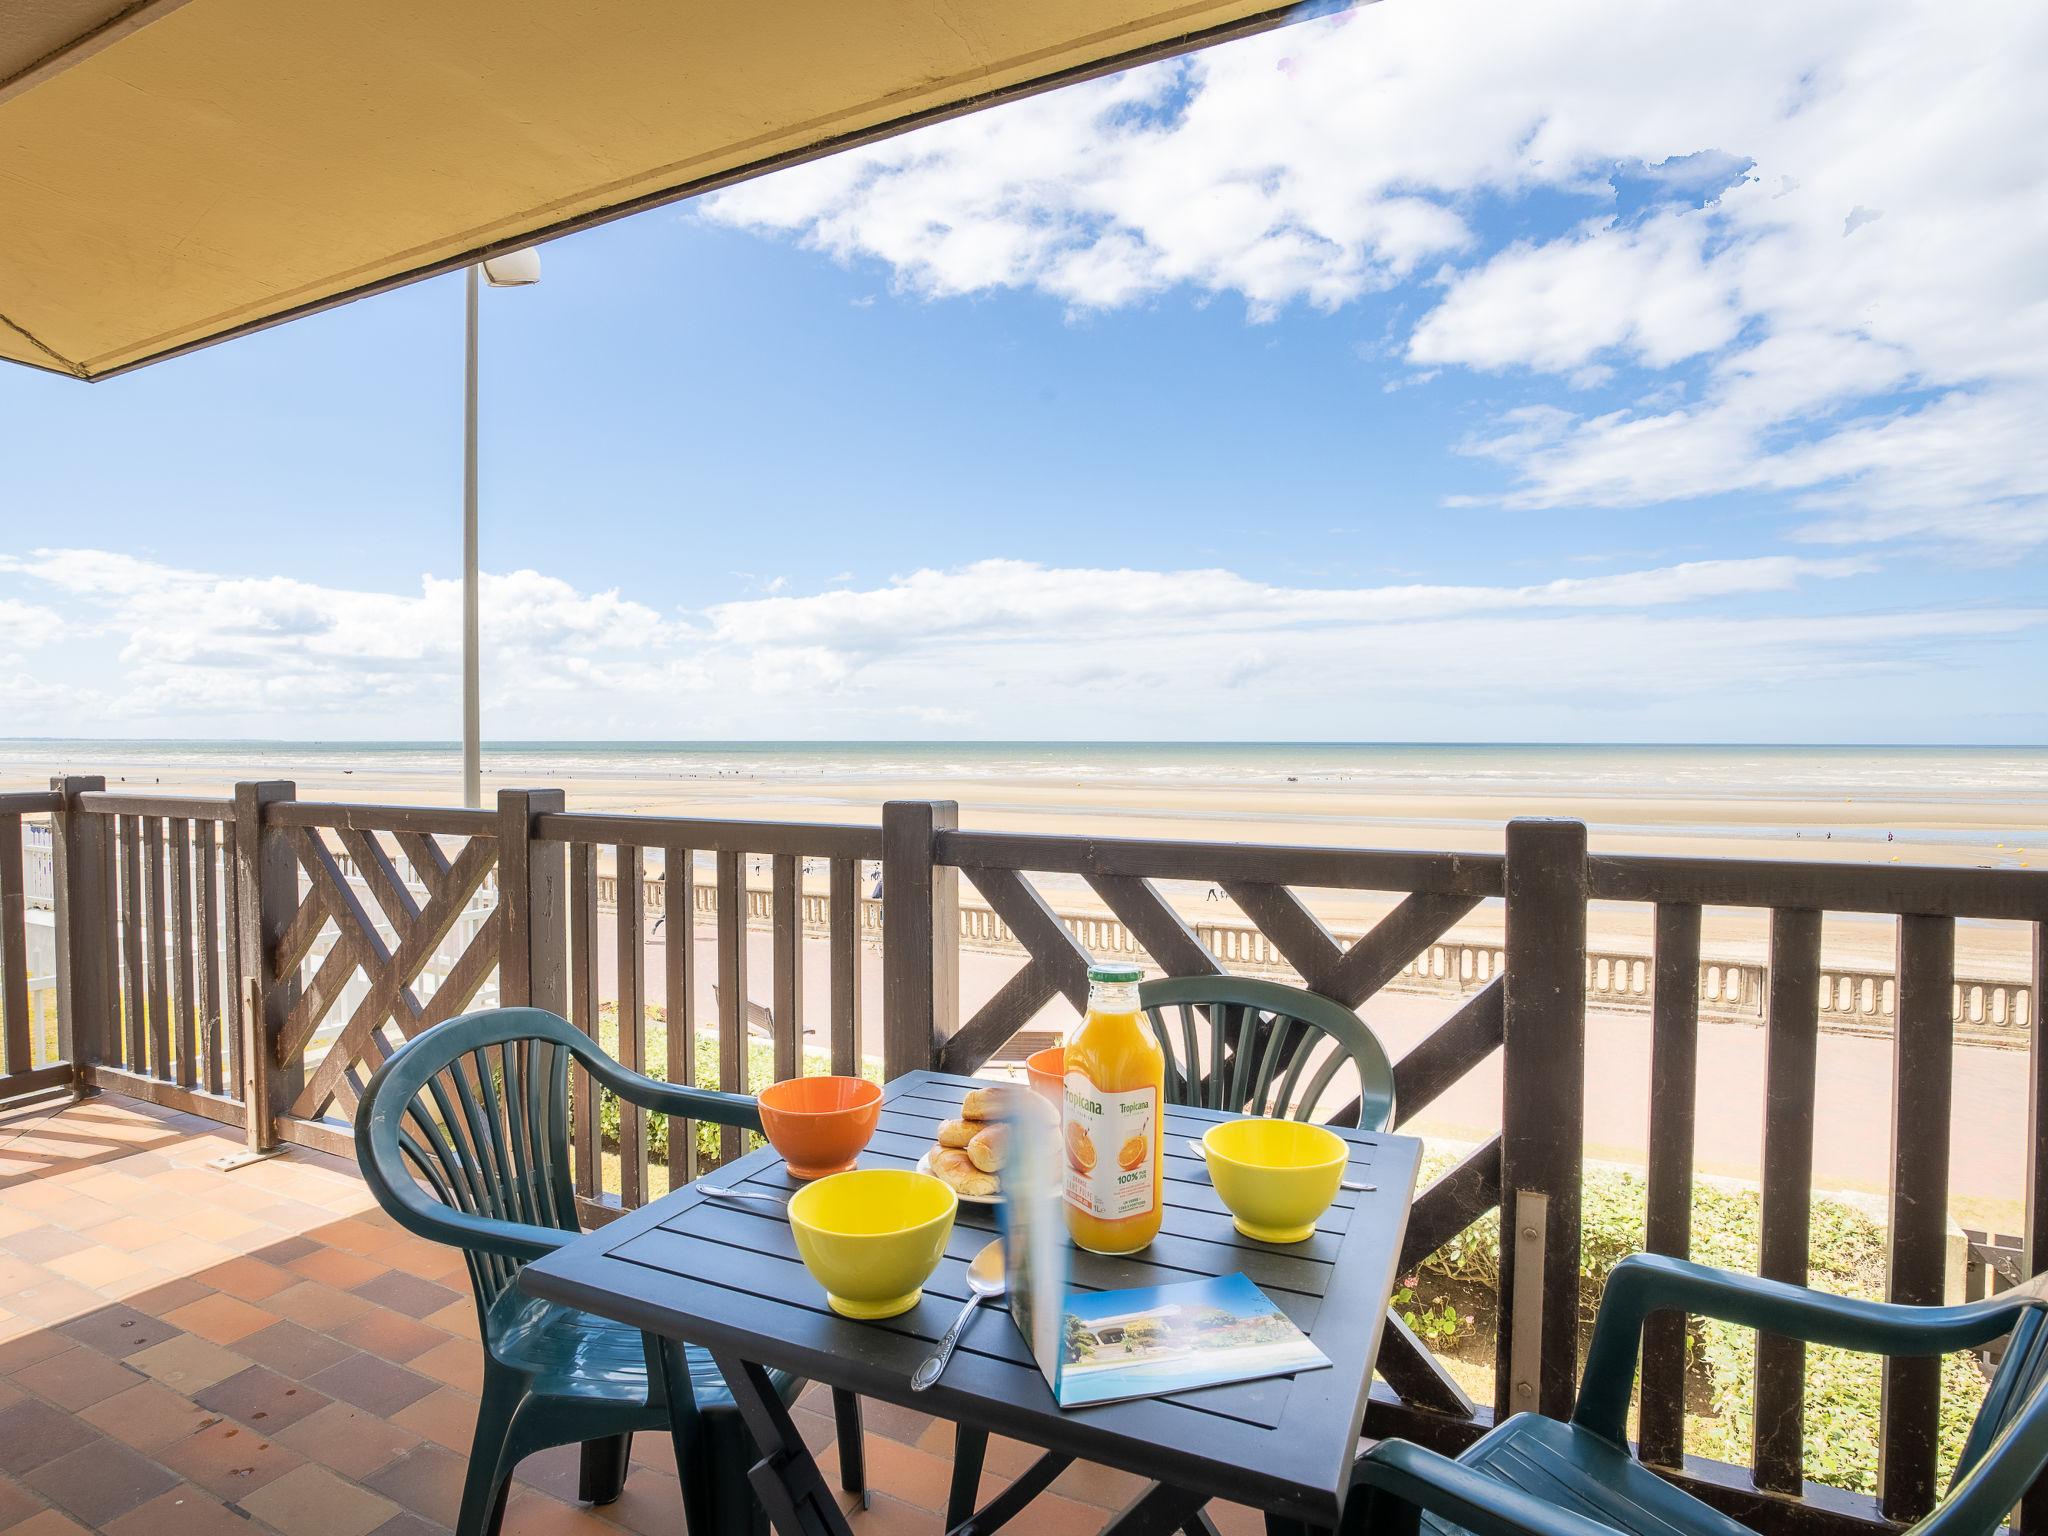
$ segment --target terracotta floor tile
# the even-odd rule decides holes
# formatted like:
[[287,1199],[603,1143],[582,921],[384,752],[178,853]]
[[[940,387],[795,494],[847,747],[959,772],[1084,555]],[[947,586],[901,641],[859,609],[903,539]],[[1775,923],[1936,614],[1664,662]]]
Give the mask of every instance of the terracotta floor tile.
[[62,1277],[52,1276],[44,1283],[7,1298],[6,1305],[17,1314],[48,1324],[59,1324],[106,1306],[110,1298],[100,1290]]
[[455,1302],[422,1320],[454,1336],[474,1340],[479,1337],[479,1325],[473,1296],[464,1294]]
[[234,1349],[255,1361],[285,1375],[301,1379],[347,1358],[353,1351],[352,1346],[295,1322],[279,1321],[236,1342]]
[[165,1273],[137,1255],[119,1249],[94,1246],[53,1260],[46,1267],[53,1272],[84,1286],[100,1289],[125,1286],[131,1288],[165,1277]]
[[240,1502],[245,1495],[298,1468],[305,1460],[299,1453],[230,1419],[216,1419],[196,1434],[158,1453],[158,1459],[183,1477],[227,1500]]
[[354,1293],[381,1307],[396,1311],[413,1318],[423,1318],[441,1310],[463,1298],[451,1289],[436,1282],[413,1275],[387,1269],[377,1276],[353,1287]]
[[212,1289],[185,1275],[179,1275],[130,1294],[126,1303],[137,1309],[159,1318],[165,1314],[209,1294]]
[[122,1359],[138,1351],[179,1337],[182,1331],[172,1324],[136,1308],[117,1304],[102,1306],[62,1324],[57,1331],[68,1339],[91,1347],[106,1355]]
[[0,1345],[0,1374],[9,1374],[68,1348],[74,1337],[61,1332],[45,1329],[30,1322],[26,1331]]
[[[848,1523],[855,1536],[942,1536],[944,1523],[942,1515],[903,1502],[884,1492],[871,1495],[870,1506],[864,1510],[841,1499]],[[1028,1530],[1029,1526],[1020,1526],[1019,1530]]]
[[1149,1481],[1132,1474],[1086,1461],[1076,1461],[1050,1485],[1049,1492],[1074,1501],[1112,1512],[1121,1509],[1145,1490]]
[[385,1251],[401,1244],[417,1241],[389,1221],[364,1218],[348,1218],[328,1225],[307,1235],[328,1246],[364,1256],[377,1255],[379,1263],[389,1263],[380,1256]]
[[90,1239],[60,1227],[39,1224],[0,1240],[0,1247],[16,1257],[40,1265],[54,1258],[77,1252],[90,1245]]
[[202,1427],[211,1416],[183,1396],[153,1380],[144,1380],[124,1392],[101,1400],[80,1411],[80,1418],[105,1433],[147,1454],[182,1440]]
[[391,1416],[392,1423],[452,1449],[466,1453],[472,1444],[479,1404],[475,1398],[443,1386]]
[[125,1215],[88,1229],[87,1235],[93,1243],[106,1245],[132,1252],[170,1240],[180,1234],[173,1228],[143,1216]]
[[370,1488],[399,1505],[450,1527],[458,1516],[467,1460],[436,1445],[424,1444],[363,1481]]
[[452,1339],[416,1357],[410,1363],[412,1368],[442,1383],[473,1394],[481,1392],[483,1352],[480,1345],[465,1339]]
[[0,1531],[4,1531],[31,1517],[45,1507],[40,1497],[9,1477],[0,1477]]
[[182,1334],[171,1340],[128,1356],[128,1364],[174,1389],[190,1396],[249,1367],[250,1361],[244,1356],[200,1338]]
[[332,1402],[281,1432],[278,1438],[292,1449],[349,1477],[362,1480],[423,1444],[421,1435],[346,1403]]
[[356,1254],[331,1249],[315,1248],[315,1250],[288,1262],[285,1267],[302,1276],[344,1290],[356,1289],[371,1280],[388,1273],[387,1267]]
[[197,1273],[193,1278],[207,1285],[247,1301],[258,1302],[298,1284],[298,1278],[286,1271],[259,1258],[246,1256],[235,1258]]
[[179,1223],[179,1231],[183,1235],[215,1243],[228,1244],[264,1230],[264,1224],[245,1213],[216,1207],[199,1210],[183,1217]]
[[190,1274],[229,1260],[236,1256],[233,1249],[219,1244],[180,1234],[168,1241],[139,1250],[136,1256],[169,1275]]
[[448,1342],[448,1335],[432,1326],[397,1312],[373,1311],[335,1327],[334,1337],[386,1359],[401,1363]]
[[96,1431],[71,1414],[34,1398],[25,1398],[0,1411],[0,1471],[20,1476],[39,1466],[101,1440]]
[[684,1527],[683,1508],[678,1481],[673,1474],[638,1467],[631,1471],[619,1500],[595,1510],[602,1519],[644,1536],[670,1536]]
[[398,1512],[389,1500],[341,1479],[326,1468],[308,1463],[238,1502],[252,1515],[277,1529],[284,1536],[366,1536]]
[[277,1315],[229,1294],[215,1292],[166,1314],[165,1321],[216,1344],[228,1345],[278,1322]]
[[100,1439],[28,1472],[22,1481],[57,1506],[96,1529],[174,1486],[177,1480],[160,1466],[118,1442]]
[[516,1488],[508,1502],[501,1536],[616,1536],[618,1528],[589,1509],[567,1504],[529,1488]]
[[138,1385],[143,1378],[107,1355],[81,1345],[67,1349],[13,1374],[13,1383],[36,1393],[61,1408],[75,1412]]
[[437,1523],[428,1521],[408,1510],[402,1510],[372,1532],[370,1536],[446,1536],[446,1528]]
[[46,1509],[26,1521],[7,1530],[3,1536],[96,1536],[84,1526],[57,1510]]
[[1222,1536],[1265,1536],[1266,1526],[1263,1513],[1243,1505],[1223,1500],[1212,1500],[1206,1511]]
[[255,1365],[193,1394],[193,1400],[206,1411],[230,1417],[265,1435],[273,1435],[324,1407],[329,1399],[309,1385],[288,1378],[259,1365]]
[[106,1525],[106,1536],[250,1536],[251,1522],[226,1508],[221,1501],[206,1490],[181,1483]]
[[371,1304],[349,1293],[313,1280],[302,1279],[295,1285],[263,1300],[265,1306],[282,1316],[319,1331],[328,1331],[342,1323],[361,1316],[371,1310]]
[[[944,1511],[950,1487],[951,1463],[886,1436],[870,1434],[866,1438],[866,1469],[869,1486],[913,1505],[932,1511]],[[833,1456],[835,1466],[829,1480],[837,1486],[836,1451]]]
[[321,1246],[316,1240],[301,1233],[294,1232],[279,1235],[256,1253],[266,1262],[283,1268],[294,1261],[321,1251]]
[[387,1417],[433,1392],[435,1382],[406,1368],[364,1353],[358,1353],[307,1378],[307,1384],[331,1396]]

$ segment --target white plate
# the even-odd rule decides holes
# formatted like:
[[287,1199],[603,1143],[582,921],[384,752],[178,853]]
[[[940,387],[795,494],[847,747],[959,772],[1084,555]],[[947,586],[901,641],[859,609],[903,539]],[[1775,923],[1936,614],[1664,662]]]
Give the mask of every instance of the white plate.
[[[973,1195],[955,1191],[960,1202],[988,1206],[994,1206],[1001,1203],[1000,1195]],[[916,1165],[916,1171],[927,1174],[932,1174],[931,1163],[934,1149],[925,1152]]]

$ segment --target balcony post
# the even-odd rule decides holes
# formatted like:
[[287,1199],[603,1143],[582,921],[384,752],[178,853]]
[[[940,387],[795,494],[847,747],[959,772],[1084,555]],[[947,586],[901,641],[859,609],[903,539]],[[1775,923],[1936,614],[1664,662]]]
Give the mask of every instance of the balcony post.
[[106,788],[103,776],[53,777],[50,788],[63,797],[64,806],[52,817],[59,1059],[71,1063],[75,1092],[91,1091],[93,1067],[103,1059],[114,1028],[114,937],[110,880],[111,856],[108,818],[79,809],[78,796]]
[[1519,818],[1506,831],[1500,1322],[1495,1405],[1497,1415],[1532,1409],[1560,1419],[1569,1416],[1575,1392],[1581,1228],[1587,905],[1587,838],[1583,823]]
[[501,914],[500,1001],[507,1006],[536,1006],[566,1017],[568,1012],[567,879],[566,844],[534,837],[535,817],[567,809],[562,789],[503,790],[498,793],[498,903]]
[[279,946],[299,907],[298,866],[287,830],[263,825],[265,807],[296,798],[293,781],[239,782],[235,787],[234,876],[237,890],[238,944],[245,995],[236,1000],[237,1027],[242,1031],[243,1082],[239,1085],[246,1110],[246,1151],[224,1163],[268,1156],[280,1150],[276,1121],[288,1111],[303,1084],[304,1062],[280,1063],[276,1057],[277,1044],[300,991],[296,964],[287,975],[278,975]]
[[883,1072],[885,1080],[934,1065],[940,1047],[957,1031],[959,1020],[958,950],[960,941],[957,869],[935,862],[935,834],[958,828],[958,805],[950,801],[890,801],[883,809]]

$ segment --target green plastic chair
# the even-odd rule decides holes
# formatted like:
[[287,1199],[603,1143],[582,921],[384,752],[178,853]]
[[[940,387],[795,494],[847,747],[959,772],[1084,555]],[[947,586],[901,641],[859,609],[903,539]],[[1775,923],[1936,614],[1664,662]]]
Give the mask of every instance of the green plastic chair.
[[[1156,979],[1139,985],[1139,1005],[1148,1015],[1166,1057],[1165,1099],[1169,1104],[1307,1120],[1340,1071],[1349,1064],[1358,1076],[1358,1098],[1329,1119],[1368,1131],[1386,1130],[1394,1117],[1394,1081],[1391,1063],[1378,1039],[1353,1010],[1330,998],[1280,983],[1227,975]],[[1325,1039],[1336,1047],[1317,1055]],[[1205,1053],[1210,1066],[1204,1075],[1201,1064]]]
[[[510,1476],[523,1457],[554,1445],[584,1445],[580,1496],[593,1504],[613,1501],[622,1491],[632,1433],[666,1428],[673,1438],[688,1526],[692,1532],[767,1530],[746,1475],[759,1456],[710,1355],[582,1311],[527,1297],[515,1284],[522,1265],[566,1245],[579,1230],[571,1173],[568,1071],[573,1058],[604,1088],[650,1111],[758,1131],[759,1111],[750,1097],[662,1083],[625,1069],[564,1018],[537,1008],[499,1008],[457,1017],[425,1031],[384,1062],[361,1095],[354,1134],[361,1173],[383,1208],[407,1231],[466,1251],[486,1355],[481,1401],[457,1528],[458,1536],[493,1536],[501,1524]],[[848,1491],[861,1492],[857,1399],[836,1393]],[[785,1402],[804,1384],[784,1373],[769,1372]]]
[[2048,1464],[2048,1274],[1986,1301],[1960,1306],[1920,1307],[1854,1300],[1661,1256],[1633,1255],[1615,1267],[1604,1291],[1575,1411],[1569,1424],[1525,1412],[1508,1419],[1453,1460],[1401,1439],[1383,1441],[1358,1458],[1344,1521],[1345,1536],[1412,1536],[1425,1524],[1432,1532],[1498,1536],[1747,1536],[1749,1529],[1675,1487],[1630,1455],[1625,1426],[1644,1319],[1654,1311],[1676,1309],[1823,1345],[1894,1356],[1928,1356],[1981,1346],[2009,1333],[2006,1351],[1942,1500],[1909,1530],[1910,1536],[1991,1536]]

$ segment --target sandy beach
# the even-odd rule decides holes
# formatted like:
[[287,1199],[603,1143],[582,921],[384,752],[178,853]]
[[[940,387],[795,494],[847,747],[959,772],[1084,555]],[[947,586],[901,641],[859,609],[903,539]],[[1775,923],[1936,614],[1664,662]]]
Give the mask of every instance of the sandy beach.
[[[731,749],[646,772],[659,759],[623,743],[617,752],[513,746],[484,755],[485,797],[504,787],[560,787],[571,809],[679,816],[876,824],[887,799],[955,800],[963,828],[1000,831],[1497,853],[1510,818],[1553,815],[1586,821],[1592,847],[1600,852],[1984,867],[2048,867],[2048,751],[2020,748],[1994,759],[1923,760],[1891,748],[1783,764],[1775,756],[1729,757],[1727,748],[1653,753],[1618,770],[1604,749],[1558,749],[1539,759],[1472,748],[1408,749],[1382,771],[1353,774],[1326,748],[1265,747],[1251,764],[1225,757],[1213,767],[1181,747],[1192,766],[1184,773],[1153,772],[1136,746],[1109,753],[1065,745],[1021,766],[985,749],[975,758],[953,743],[848,753]],[[111,786],[218,795],[242,777],[291,777],[301,798],[446,805],[460,800],[453,750],[415,751],[416,763],[377,745],[160,744],[0,742],[0,787],[45,788],[51,772],[104,772]],[[1958,967],[1970,974],[2017,978],[2025,967],[2029,938],[2020,924],[1966,924],[1958,934]],[[1830,917],[1823,940],[1832,963],[1888,965],[1894,924],[1883,918]],[[1765,953],[1762,914],[1717,909],[1706,914],[1704,945],[1715,956],[1753,961]],[[1599,904],[1591,917],[1596,946],[1648,952],[1649,908]],[[1370,893],[1304,892],[1323,920],[1339,930],[1364,928],[1393,903]],[[1041,888],[1061,908],[1100,906],[1083,882],[1048,877]],[[1459,932],[1497,936],[1498,905],[1480,907]],[[1200,887],[1168,890],[1188,912],[1219,913]]]

